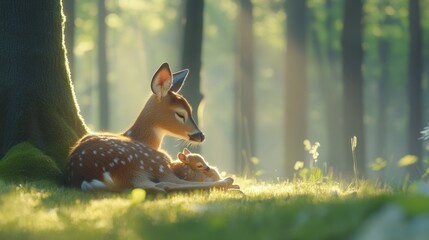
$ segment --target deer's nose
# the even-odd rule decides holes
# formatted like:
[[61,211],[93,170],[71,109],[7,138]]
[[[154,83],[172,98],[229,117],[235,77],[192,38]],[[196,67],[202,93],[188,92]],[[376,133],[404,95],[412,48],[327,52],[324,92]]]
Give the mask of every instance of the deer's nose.
[[189,135],[189,139],[192,141],[199,142],[203,142],[205,140],[205,136],[202,132],[199,132]]

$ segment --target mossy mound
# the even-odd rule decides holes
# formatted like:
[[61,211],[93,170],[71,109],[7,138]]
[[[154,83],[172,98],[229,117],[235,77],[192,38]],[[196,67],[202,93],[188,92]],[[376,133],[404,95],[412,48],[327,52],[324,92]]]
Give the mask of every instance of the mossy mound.
[[27,141],[13,146],[0,161],[0,179],[7,181],[23,181],[46,180],[60,182],[62,177],[62,173],[53,159],[46,155]]

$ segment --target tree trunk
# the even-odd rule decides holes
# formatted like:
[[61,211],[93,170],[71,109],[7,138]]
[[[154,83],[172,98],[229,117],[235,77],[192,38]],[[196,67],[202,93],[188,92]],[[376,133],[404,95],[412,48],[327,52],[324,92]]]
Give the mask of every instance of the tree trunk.
[[[204,0],[186,0],[186,20],[184,32],[182,59],[182,68],[188,68],[190,71],[185,86],[181,91],[182,93],[194,109],[195,120],[197,124],[202,122],[203,114],[202,116],[204,103],[202,105],[203,97],[200,87],[200,80],[202,47],[203,33]],[[193,152],[200,152],[201,150],[198,145]]]
[[[62,24],[64,20],[62,16],[61,1],[24,1],[6,0],[0,2],[0,34],[1,38],[0,47],[0,157],[4,157],[11,147],[23,142],[29,142],[52,158],[61,170],[64,166],[66,157],[70,148],[76,140],[88,131],[81,117],[77,106],[66,60],[63,36]],[[24,159],[29,165],[33,159]]]
[[234,128],[234,148],[235,150],[236,172],[243,175],[252,175],[254,171],[251,159],[255,154],[255,140],[254,134],[255,130],[254,95],[254,76],[253,69],[254,65],[253,48],[253,6],[250,0],[239,0],[239,9],[238,22],[236,32],[236,46],[235,87]]
[[73,52],[74,48],[75,24],[74,22],[75,18],[75,0],[64,0],[63,5],[64,13],[66,17],[64,36],[65,34],[65,43],[67,52],[68,66],[69,64],[70,73],[72,81],[75,79],[73,79],[74,73],[74,56]]
[[420,23],[419,0],[409,0],[409,46],[408,87],[409,109],[408,138],[408,143],[409,153],[418,157],[419,162],[409,167],[410,179],[418,179],[423,174],[422,169],[422,144],[419,140],[420,132],[423,127],[422,118],[422,94],[421,90],[422,84],[422,31]]
[[[376,149],[377,153],[377,157],[385,158],[387,143],[387,124],[388,122],[387,113],[389,94],[389,64],[391,48],[389,38],[386,32],[378,41],[378,51],[379,59],[381,70],[380,79],[378,83],[378,110],[379,114],[377,120],[377,139],[376,143],[377,143]],[[384,20],[380,24],[383,29],[386,29],[392,22],[392,16],[386,15]],[[386,5],[386,2],[384,2],[380,5],[380,9],[384,9]]]
[[365,176],[365,144],[364,133],[363,116],[364,112],[363,107],[363,85],[362,66],[363,60],[362,37],[363,25],[362,27],[363,4],[362,0],[348,0],[345,2],[344,21],[342,36],[342,55],[343,59],[342,72],[344,100],[344,138],[342,139],[345,144],[344,148],[349,150],[349,156],[345,159],[343,172],[346,177],[352,177],[354,172],[354,162],[351,149],[350,140],[355,135],[358,141],[355,153],[355,159],[356,169],[359,177]]
[[327,33],[327,50],[326,71],[325,85],[323,87],[326,104],[326,111],[328,135],[329,146],[328,149],[328,165],[335,169],[344,161],[345,156],[345,152],[343,148],[337,146],[342,146],[342,117],[341,112],[342,95],[341,82],[339,78],[339,52],[334,49],[334,13],[332,0],[326,0],[326,6],[327,16],[325,25]]
[[110,107],[108,89],[109,91],[107,75],[108,68],[107,64],[106,43],[106,25],[105,21],[106,17],[106,13],[105,0],[98,0],[98,61],[99,95],[99,128],[102,130],[109,130],[110,115],[109,111]]
[[378,110],[379,114],[377,120],[377,147],[376,145],[377,157],[383,158],[385,154],[386,147],[387,133],[387,125],[386,127],[388,121],[387,117],[387,113],[388,93],[389,63],[390,44],[387,39],[383,37],[379,41],[379,55],[381,71],[380,79],[378,83]]
[[294,171],[293,167],[296,161],[304,161],[305,155],[303,142],[307,136],[307,99],[306,60],[306,0],[286,0],[285,8],[287,16],[286,33],[286,78],[285,91],[286,95],[285,124],[285,140],[286,162],[286,175],[290,180],[293,176]]

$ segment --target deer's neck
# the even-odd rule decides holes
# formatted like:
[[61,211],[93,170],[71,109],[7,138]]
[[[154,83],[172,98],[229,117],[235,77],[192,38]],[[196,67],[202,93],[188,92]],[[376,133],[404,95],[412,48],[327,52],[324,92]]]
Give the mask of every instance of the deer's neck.
[[123,135],[131,138],[131,139],[139,141],[153,148],[154,149],[159,150],[162,142],[165,135],[164,131],[156,126],[156,121],[153,117],[153,114],[150,114],[150,102],[148,102],[143,109],[139,116],[135,122],[128,130],[123,133]]

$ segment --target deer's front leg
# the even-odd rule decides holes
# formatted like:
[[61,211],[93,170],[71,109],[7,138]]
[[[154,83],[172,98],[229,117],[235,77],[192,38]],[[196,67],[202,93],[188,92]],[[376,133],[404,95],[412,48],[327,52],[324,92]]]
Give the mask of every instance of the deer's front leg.
[[192,190],[202,189],[219,188],[227,188],[232,185],[234,179],[230,178],[225,178],[225,179],[215,182],[191,182],[183,180],[178,182],[161,182],[156,184],[156,187],[161,188],[167,191],[171,191]]

